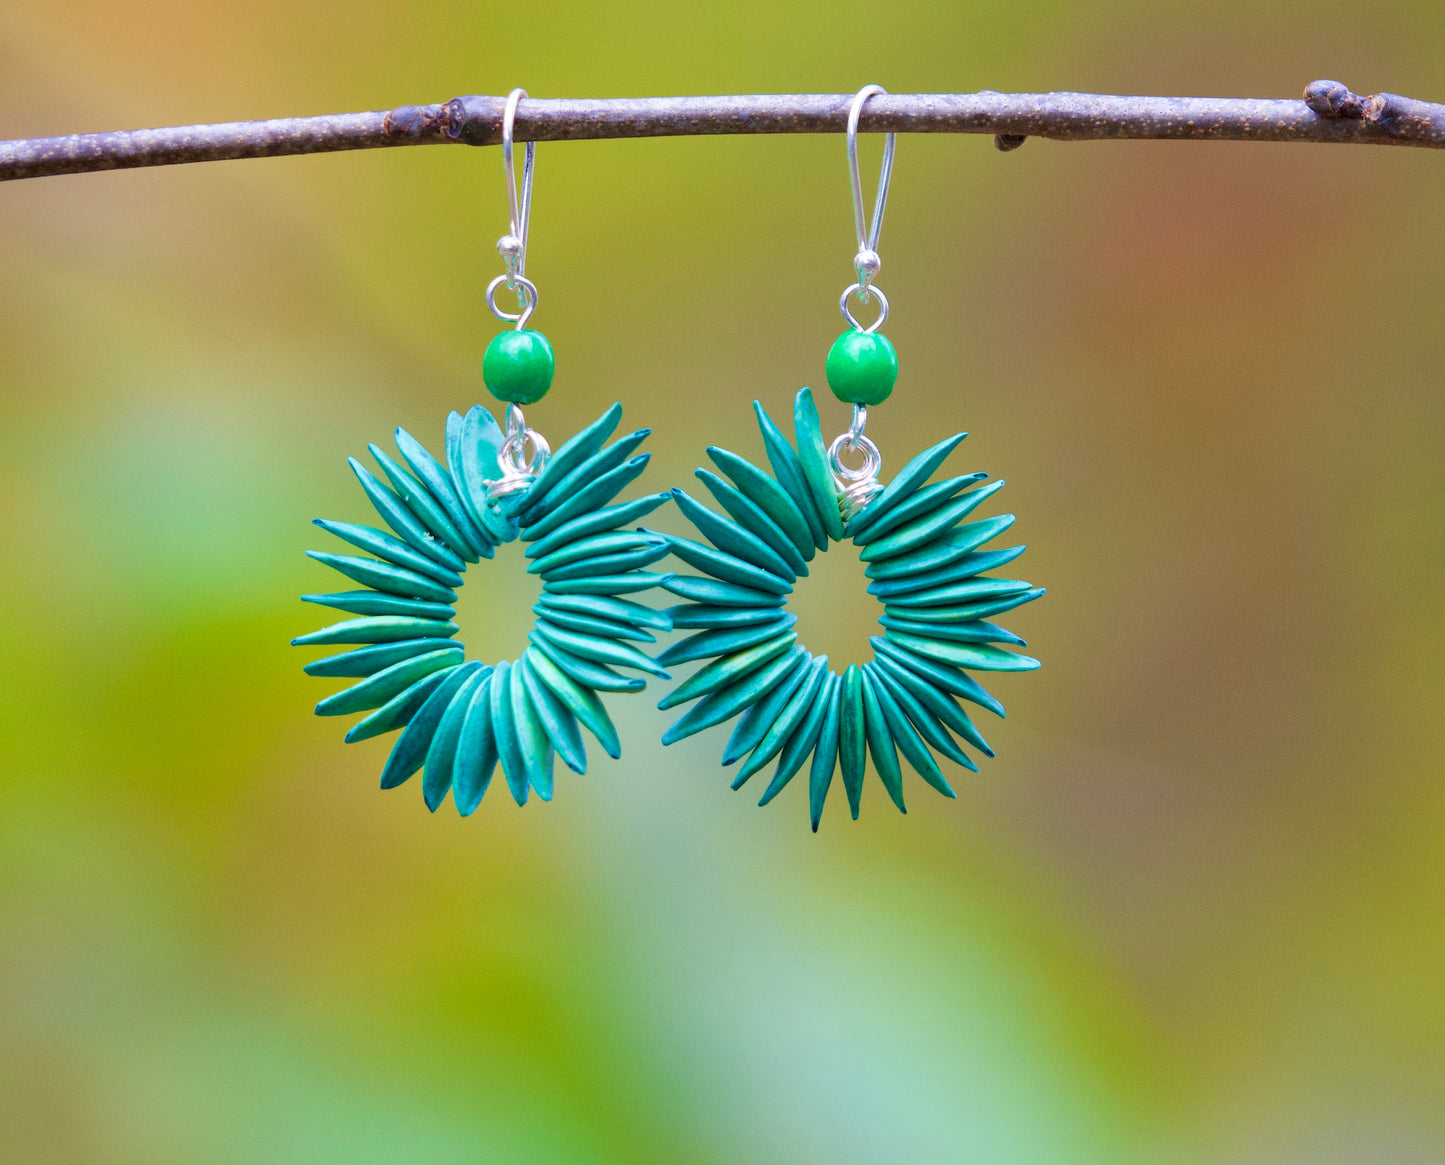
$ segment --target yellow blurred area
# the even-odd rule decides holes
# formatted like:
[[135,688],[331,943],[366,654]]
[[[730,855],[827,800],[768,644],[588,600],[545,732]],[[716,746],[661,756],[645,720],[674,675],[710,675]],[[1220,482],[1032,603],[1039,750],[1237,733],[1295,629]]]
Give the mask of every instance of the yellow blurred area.
[[[369,520],[345,460],[401,425],[439,452],[446,411],[476,402],[506,196],[495,150],[402,149],[43,179],[0,185],[0,1158],[19,1161],[1421,1162],[1445,1159],[1444,747],[1445,160],[1433,151],[1249,144],[1032,142],[1004,156],[983,137],[901,139],[882,253],[903,377],[869,424],[889,470],[957,428],[972,433],[950,464],[1006,477],[1027,576],[1051,592],[1009,620],[1045,667],[995,684],[1011,715],[987,726],[998,755],[945,802],[915,782],[901,818],[870,779],[859,823],[833,803],[814,837],[799,781],[764,811],[716,764],[724,729],[663,749],[659,691],[610,701],[626,751],[519,811],[496,790],[471,820],[427,814],[416,786],[375,790],[388,739],[345,746],[289,638],[326,621],[294,596],[324,587],[312,517]],[[388,107],[526,86],[535,97],[851,91],[872,80],[898,92],[1054,89],[1295,97],[1313,78],[1445,100],[1445,16],[1437,3],[1205,3],[588,5],[47,3],[13,0],[0,13],[0,138]],[[647,490],[687,483],[710,443],[759,456],[752,399],[783,415],[800,384],[818,388],[853,250],[843,142],[835,137],[745,137],[540,145],[529,269],[560,364],[555,389],[528,417],[557,442],[620,399],[629,423],[653,428]],[[838,652],[862,643],[871,609],[854,562],[832,560],[797,591],[803,629]],[[535,583],[504,553],[460,614],[474,651],[515,653]],[[847,416],[825,393],[824,430],[839,432]]]

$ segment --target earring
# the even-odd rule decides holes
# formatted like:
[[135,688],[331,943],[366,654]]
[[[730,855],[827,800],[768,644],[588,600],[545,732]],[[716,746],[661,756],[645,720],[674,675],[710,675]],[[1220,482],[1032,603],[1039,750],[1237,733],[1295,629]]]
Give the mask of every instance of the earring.
[[[661,585],[687,602],[669,609],[674,627],[697,630],[661,654],[659,664],[709,661],[660,701],[661,709],[697,700],[662,736],[666,745],[740,715],[724,750],[723,765],[741,762],[734,790],[777,757],[776,769],[758,804],[769,803],[807,763],[811,824],[815,832],[835,769],[839,766],[852,817],[858,817],[867,754],[892,800],[902,813],[904,805],[899,754],[932,788],[954,797],[930,749],[976,772],[978,767],[954,736],[988,756],[995,755],[958,701],[963,699],[1003,716],[1004,708],[968,672],[1033,670],[1039,661],[996,645],[1025,645],[1023,640],[987,619],[1043,595],[1028,582],[985,575],[1021,555],[1025,547],[981,549],[1015,521],[1012,515],[964,521],[1004,483],[980,484],[988,474],[972,473],[926,484],[966,434],[956,434],[918,455],[884,488],[879,450],[864,433],[869,408],[889,397],[898,374],[896,351],[879,330],[889,314],[888,298],[872,283],[882,265],[877,252],[896,140],[886,134],[882,169],[871,224],[866,223],[857,156],[858,120],[867,98],[885,91],[873,84],[858,92],[850,108],[846,141],[858,242],[856,280],[844,292],[839,305],[850,327],[834,343],[825,362],[829,387],[853,409],[851,427],[824,450],[818,413],[809,388],[798,392],[794,406],[795,447],[754,401],[770,472],[715,446],[706,452],[725,478],[701,468],[695,473],[725,512],[725,518],[679,489],[673,495],[704,541],[669,537],[672,554],[702,574],[673,576]],[[870,637],[874,658],[839,675],[798,643],[786,600],[814,555],[846,537],[859,547],[872,592],[883,604],[882,635]],[[850,295],[878,304],[878,318],[864,328],[848,305]],[[861,466],[847,466],[842,455],[862,456]]]
[[[361,679],[315,706],[318,716],[368,712],[344,737],[348,743],[402,728],[381,775],[382,788],[395,788],[421,768],[424,802],[434,812],[450,789],[461,816],[476,810],[499,763],[514,800],[523,805],[530,789],[551,800],[554,755],[579,774],[587,767],[580,727],[585,727],[614,759],[621,754],[618,736],[597,692],[639,692],[646,682],[616,669],[669,676],[633,643],[655,642],[654,632],[671,630],[669,617],[630,598],[671,577],[643,570],[669,552],[659,535],[617,532],[668,501],[668,492],[614,504],[613,499],[641,474],[651,454],[634,452],[651,430],[641,429],[606,446],[622,415],[618,404],[551,454],[545,439],[526,425],[520,406],[541,400],[551,385],[556,360],[547,337],[526,327],[539,302],[537,287],[525,274],[536,143],[526,143],[520,206],[513,164],[513,125],[523,90],[515,89],[504,107],[502,154],[509,196],[510,230],[497,244],[507,270],[486,288],[487,307],[515,327],[492,338],[481,365],[487,389],[506,405],[505,430],[481,405],[447,417],[445,466],[402,428],[395,433],[404,468],[374,444],[369,447],[387,482],[349,460],[369,499],[390,530],[318,519],[317,525],[375,558],[307,552],[367,589],[302,597],[358,616],[292,640],[295,645],[364,645],[306,665],[308,675]],[[520,537],[543,588],[528,646],[517,660],[492,666],[465,658],[453,607],[467,564],[492,557],[497,546]],[[516,313],[499,308],[495,297],[503,284],[517,295]]]

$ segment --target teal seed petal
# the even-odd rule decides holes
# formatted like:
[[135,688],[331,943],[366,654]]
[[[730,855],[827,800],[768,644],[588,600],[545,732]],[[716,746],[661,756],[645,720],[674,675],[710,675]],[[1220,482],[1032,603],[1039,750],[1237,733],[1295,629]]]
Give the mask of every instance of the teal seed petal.
[[762,698],[787,676],[808,653],[801,647],[795,647],[792,652],[747,675],[728,687],[710,694],[689,710],[669,727],[661,739],[664,744],[670,744],[729,719],[744,708]]
[[591,732],[609,756],[615,759],[621,756],[620,740],[617,732],[600,699],[594,691],[577,683],[550,658],[540,650],[529,646],[524,653],[530,669],[552,692],[578,721]]
[[375,509],[398,536],[414,549],[453,569],[450,562],[444,562],[435,551],[437,544],[427,529],[398,495],[380,481],[355,458],[348,458],[348,462]]
[[664,538],[647,534],[608,532],[579,539],[545,555],[537,557],[527,568],[528,573],[538,574],[590,558],[610,555],[665,544]]
[[521,756],[525,767],[527,782],[544,801],[551,801],[553,794],[553,748],[527,691],[522,667],[519,663],[512,668],[509,681],[513,723]]
[[478,669],[469,675],[448,702],[433,735],[423,763],[422,794],[427,808],[433,813],[441,805],[452,786],[457,763],[461,731],[475,691],[488,678],[489,670]]
[[865,739],[877,772],[890,797],[901,813],[906,813],[902,790],[902,774],[895,745],[875,689],[874,682],[867,672],[860,668],[861,691],[864,713]]
[[765,452],[777,483],[792,500],[803,517],[817,550],[825,550],[830,543],[822,519],[813,506],[812,495],[797,454],[787,439],[768,415],[759,401],[754,400],[754,410],[764,442]]
[[806,718],[793,733],[782,751],[772,779],[759,802],[760,806],[766,805],[782,791],[807,760],[818,743],[824,719],[828,712],[836,676],[826,670],[826,661],[822,687],[809,706]]
[[956,623],[928,623],[885,614],[878,620],[886,629],[935,639],[959,642],[988,643],[1006,643],[1018,646],[1027,646],[1026,641],[996,624],[981,620]]
[[301,601],[329,607],[361,615],[397,615],[448,620],[455,615],[455,609],[448,605],[408,599],[393,595],[367,590],[334,593],[301,595]]
[[707,629],[730,628],[761,625],[776,621],[781,612],[778,608],[770,607],[760,609],[687,604],[666,608],[664,613],[670,616],[675,630],[703,628]]
[[887,579],[914,576],[950,566],[970,558],[978,548],[1012,525],[1015,520],[1014,514],[1006,514],[958,526],[940,536],[915,551],[866,566],[865,573],[871,579]]
[[548,605],[544,596],[532,609],[535,614],[559,626],[572,630],[609,638],[639,642],[657,642],[654,635],[631,624],[587,615],[579,615],[569,611],[556,609]]
[[809,805],[812,831],[817,833],[826,797],[838,761],[840,730],[842,682],[837,675],[829,675],[827,703],[810,767],[809,786]]
[[956,607],[981,602],[987,602],[1035,589],[1025,580],[982,578],[976,577],[942,586],[889,597],[886,606],[897,611],[934,607]]
[[456,666],[455,651],[439,650],[402,660],[319,702],[315,708],[315,714],[320,716],[341,715],[377,708],[385,704],[423,677],[435,671]]
[[661,584],[665,590],[698,603],[707,605],[773,609],[780,608],[785,601],[785,595],[766,592],[710,578],[678,575]]
[[631,458],[613,470],[583,485],[540,520],[523,528],[523,537],[529,541],[539,539],[579,516],[602,508],[642,473],[651,457],[651,453],[643,453]]
[[770,690],[767,695],[746,708],[729,737],[722,756],[723,765],[728,766],[750,753],[757,747],[779,715],[809,676],[814,660],[810,653],[793,654],[794,664],[781,681]]
[[866,716],[864,707],[862,674],[857,665],[850,665],[843,676],[839,710],[839,731],[838,750],[843,782],[849,803],[851,816],[855,820],[859,817],[862,787],[866,763]]
[[541,575],[546,582],[558,582],[574,579],[590,578],[603,576],[614,577],[651,565],[668,556],[669,550],[665,540],[659,540],[630,551],[577,561],[567,565],[549,569]]
[[505,662],[497,666],[490,683],[490,714],[493,735],[504,777],[516,803],[520,806],[525,804],[529,793],[529,775],[521,752],[515,725],[511,694],[512,664]]
[[881,636],[872,636],[870,642],[878,653],[888,656],[944,691],[970,701],[993,712],[1002,718],[1006,715],[1003,705],[979,684],[956,666],[929,658]]
[[700,468],[694,471],[696,477],[701,481],[721,507],[739,524],[759,539],[784,560],[795,576],[805,576],[808,572],[806,561],[792,540],[765,512],[736,488],[708,470]]
[[939,607],[909,607],[895,606],[890,603],[885,605],[885,614],[921,622],[944,624],[972,622],[1003,613],[1043,596],[1047,591],[1043,588],[1035,588],[1027,591],[1011,593],[995,599],[955,606]]
[[586,537],[614,530],[637,521],[653,512],[671,498],[670,492],[664,492],[610,506],[576,518],[555,529],[545,537],[537,540],[528,547],[526,554],[528,558],[541,558]]
[[988,475],[982,471],[953,478],[923,487],[907,498],[901,501],[866,527],[862,536],[868,541],[876,541],[891,531],[937,510],[969,486],[986,479]]
[[612,620],[629,622],[637,626],[668,632],[673,629],[671,617],[666,613],[626,599],[592,595],[558,595],[544,593],[540,601],[550,609],[568,611]]
[[643,690],[647,682],[639,677],[625,677],[602,664],[578,656],[559,647],[534,629],[529,635],[529,642],[549,658],[563,671],[579,684],[597,691],[637,692]]
[[530,663],[539,653],[524,650],[516,667],[522,674],[531,705],[553,748],[569,769],[578,774],[585,774],[587,765],[584,744],[578,723],[562,702],[541,679]]
[[864,665],[862,671],[885,721],[891,739],[911,767],[934,789],[948,797],[955,797],[919,731],[904,713],[881,669],[870,663]]
[[493,673],[488,672],[471,696],[458,742],[453,772],[453,799],[460,816],[467,817],[475,811],[489,787],[498,759],[490,712],[490,686]]
[[719,447],[709,446],[706,451],[711,460],[730,478],[738,490],[766,514],[769,518],[788,538],[805,561],[811,559],[817,551],[805,519],[797,504],[771,476],[743,458]]
[[374,555],[393,564],[425,575],[439,582],[453,587],[462,585],[462,576],[454,570],[441,565],[433,558],[413,549],[406,543],[394,536],[370,527],[315,518],[313,524]]
[[865,563],[903,555],[923,547],[945,532],[954,532],[953,527],[985,499],[1005,485],[1001,479],[986,486],[967,492],[949,503],[891,532],[875,542],[868,540],[866,534],[862,537],[863,547],[859,556]]
[[491,414],[480,405],[474,405],[465,416],[454,423],[455,412],[448,419],[448,466],[458,495],[469,516],[492,541],[500,545],[516,538],[517,525],[504,516],[491,501],[488,482],[501,476],[497,455],[505,437]]
[[615,403],[596,420],[561,445],[553,454],[532,485],[529,495],[540,498],[584,461],[601,449],[619,424],[623,411],[620,403]]
[[306,665],[302,670],[308,675],[322,677],[359,677],[371,675],[405,659],[442,649],[448,649],[460,654],[464,650],[462,645],[449,640],[439,640],[435,638],[422,638],[359,648],[320,659]]
[[750,648],[723,656],[704,666],[666,695],[657,705],[659,709],[667,709],[714,692],[735,683],[748,674],[760,668],[769,661],[790,650],[797,640],[797,634],[789,630]]
[[866,531],[867,527],[897,504],[922,487],[958,444],[967,437],[967,433],[959,433],[942,441],[919,454],[909,461],[884,490],[866,508],[847,523],[845,528],[848,537],[855,537]]
[[774,612],[774,618],[765,623],[733,629],[721,628],[702,631],[674,643],[656,658],[656,662],[665,667],[717,656],[751,647],[795,625],[797,616],[788,612]]
[[583,485],[596,480],[622,465],[650,434],[652,430],[646,428],[637,430],[589,458],[553,486],[544,494],[539,494],[534,485],[526,494],[526,502],[518,515],[523,526],[530,526],[571,498]]
[[781,752],[794,731],[808,715],[824,685],[828,670],[827,657],[814,659],[806,674],[805,680],[792,695],[742,767],[732,784],[732,789],[737,789]]
[[943,641],[890,630],[889,638],[899,645],[927,658],[972,670],[1004,672],[1034,670],[1041,666],[1037,659],[991,646],[977,643]]
[[[874,679],[880,683],[901,715],[907,718],[920,737],[946,757],[977,772],[977,766],[950,735],[943,722],[926,707],[900,680],[886,662],[875,660],[864,666],[871,668]],[[910,758],[910,762],[921,775],[940,792],[949,797],[955,796],[930,753],[927,760],[934,766],[928,770],[920,759]],[[949,701],[942,693],[934,693],[940,700]]]
[[[992,757],[994,752],[972,721],[948,693],[934,686],[915,672],[893,659],[883,656],[876,660],[882,671],[894,679],[943,725],[955,732],[976,747],[987,756]],[[974,771],[978,771],[977,765],[950,740],[951,749],[943,744],[939,744],[940,751]]]
[[375,560],[354,556],[335,555],[317,551],[307,551],[307,556],[332,568],[362,585],[407,598],[414,598],[449,605],[456,601],[456,591],[414,572]]
[[669,672],[653,663],[652,659],[636,648],[619,641],[570,630],[543,619],[536,624],[536,633],[561,650],[581,658],[608,665],[632,668],[665,680],[670,679]]
[[794,427],[798,457],[816,514],[820,517],[827,535],[833,541],[841,541],[845,535],[839,507],[840,496],[830,469],[819,416],[810,389],[804,387],[796,395],[794,405]]
[[882,599],[960,582],[1005,565],[1019,557],[1027,548],[1021,545],[999,550],[966,554],[952,564],[937,569],[901,577],[874,580],[867,588],[870,594]]
[[758,567],[743,559],[691,540],[671,535],[663,535],[673,555],[685,563],[722,581],[778,595],[790,594],[793,589],[788,579]]
[[394,434],[394,441],[404,461],[433,497],[442,505],[455,528],[462,534],[468,553],[462,554],[469,562],[477,562],[482,549],[491,541],[479,528],[463,506],[452,479],[445,469],[418,441],[402,428],[398,427]]
[[718,515],[679,488],[673,488],[672,494],[680,510],[705,538],[721,551],[742,559],[789,582],[797,578],[798,574],[780,554],[759,537],[732,520]]
[[466,560],[473,555],[470,547],[439,501],[419,482],[403,469],[377,445],[369,444],[367,448],[390,482],[393,488],[432,538],[428,553],[453,570],[462,571],[466,570]]
[[[440,721],[458,689],[483,665],[475,661],[452,668],[449,672],[434,673],[392,702],[404,702],[396,712],[405,712],[404,719],[397,719],[376,731],[366,731],[365,736],[373,736],[405,723],[406,728],[394,744],[381,774],[380,787],[386,789],[397,787],[410,778],[422,765]],[[393,706],[389,704],[358,724],[347,737],[348,742],[365,737],[354,734]]]
[[613,596],[641,592],[666,583],[673,578],[671,574],[635,570],[618,574],[569,579],[549,580],[544,584],[544,593],[550,596],[561,595],[594,595]]
[[387,643],[414,638],[448,638],[460,630],[455,623],[395,616],[377,616],[348,620],[290,640],[292,645],[367,644]]
[[459,664],[450,671],[436,671],[425,677],[390,701],[355,724],[344,737],[345,743],[355,743],[408,725],[435,689],[449,676],[465,664]]

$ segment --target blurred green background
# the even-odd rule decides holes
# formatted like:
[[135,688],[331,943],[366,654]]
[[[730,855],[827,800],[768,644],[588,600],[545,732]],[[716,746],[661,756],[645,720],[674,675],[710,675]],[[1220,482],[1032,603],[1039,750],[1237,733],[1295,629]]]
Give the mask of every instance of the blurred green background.
[[[344,747],[288,639],[325,621],[294,597],[330,581],[301,551],[327,542],[309,518],[368,519],[344,459],[401,424],[439,450],[444,413],[480,398],[479,356],[495,326],[481,302],[506,212],[498,153],[450,146],[44,179],[0,186],[0,1155],[16,1161],[1406,1162],[1444,1159],[1444,706],[1445,158],[1430,151],[1271,145],[1031,142],[1005,157],[979,136],[901,140],[882,256],[904,378],[870,426],[889,468],[958,427],[973,432],[954,463],[1007,477],[1029,576],[1052,593],[1010,620],[1046,666],[995,684],[1012,715],[987,727],[999,756],[946,803],[916,783],[902,819],[871,780],[857,825],[835,799],[814,837],[798,783],[763,811],[716,767],[721,731],[664,751],[652,699],[613,700],[627,751],[520,812],[496,789],[473,820],[426,813],[415,783],[383,796],[374,786],[389,740]],[[1445,16],[1437,3],[1273,3],[585,5],[8,2],[0,12],[0,137],[377,108],[526,85],[535,96],[996,88],[1294,96],[1313,78],[1445,99]],[[528,416],[557,441],[617,399],[654,431],[648,489],[684,482],[710,442],[757,454],[751,399],[783,412],[799,384],[819,382],[853,248],[841,138],[767,137],[541,145],[530,268],[561,363],[555,392]],[[850,551],[834,551],[796,597],[807,641],[845,661],[862,649],[875,612]],[[492,658],[520,649],[533,588],[506,553],[463,594],[463,639]]]

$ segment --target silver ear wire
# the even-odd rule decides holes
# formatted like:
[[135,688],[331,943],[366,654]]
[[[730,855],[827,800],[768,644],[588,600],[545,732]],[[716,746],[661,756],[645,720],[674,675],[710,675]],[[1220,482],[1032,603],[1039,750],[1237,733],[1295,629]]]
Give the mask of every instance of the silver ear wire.
[[[529,234],[536,142],[525,142],[522,182],[519,196],[514,163],[514,124],[520,100],[528,95],[521,87],[512,90],[505,103],[502,126],[502,156],[509,203],[509,232],[498,240],[497,249],[506,267],[505,273],[492,280],[486,290],[486,304],[497,318],[514,323],[517,330],[523,330],[537,306],[539,295],[536,285],[525,277],[526,257]],[[518,296],[518,311],[514,313],[499,308],[495,301],[496,292],[503,283]]]

